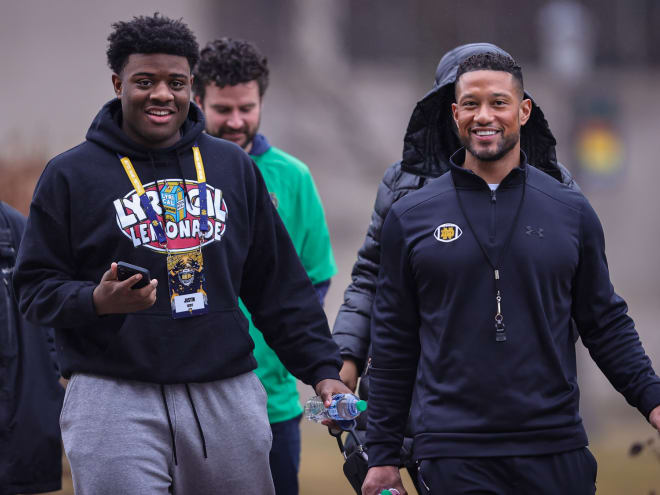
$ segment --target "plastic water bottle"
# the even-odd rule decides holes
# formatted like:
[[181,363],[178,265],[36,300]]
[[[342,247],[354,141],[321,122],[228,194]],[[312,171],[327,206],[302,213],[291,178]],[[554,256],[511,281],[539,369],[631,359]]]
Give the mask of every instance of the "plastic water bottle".
[[320,422],[327,420],[345,421],[355,419],[360,413],[367,409],[367,402],[352,394],[334,394],[331,405],[326,409],[322,398],[318,396],[310,398],[305,405],[305,417],[311,421]]

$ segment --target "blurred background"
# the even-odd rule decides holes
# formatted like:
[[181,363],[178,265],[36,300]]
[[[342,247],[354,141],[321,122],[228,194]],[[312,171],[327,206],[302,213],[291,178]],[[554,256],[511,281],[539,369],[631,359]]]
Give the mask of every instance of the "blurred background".
[[[254,40],[270,59],[272,83],[266,95],[261,129],[273,143],[305,161],[312,171],[325,206],[339,272],[333,280],[325,308],[332,325],[368,225],[378,183],[387,167],[401,156],[403,134],[416,101],[431,88],[437,62],[446,51],[462,43],[490,41],[510,52],[524,68],[526,87],[544,111],[558,142],[558,158],[572,171],[599,214],[604,227],[612,278],[617,291],[626,298],[648,354],[660,364],[660,195],[656,193],[660,180],[660,97],[660,3],[656,0],[593,0],[571,1],[514,0],[452,2],[448,0],[241,0],[135,1],[67,0],[1,0],[0,49],[4,78],[0,101],[0,198],[26,213],[34,185],[48,159],[80,142],[99,107],[114,96],[104,51],[112,22],[158,11],[170,17],[183,18],[196,33],[201,46],[215,37],[229,36]],[[598,494],[648,494],[660,489],[660,438],[642,417],[612,389],[579,343],[583,417],[599,462]],[[341,471],[342,460],[334,441],[319,424],[303,424],[301,494],[352,493]],[[632,458],[628,450],[635,441],[648,446]],[[310,387],[300,386],[303,401],[313,393]],[[72,493],[67,479],[62,493]]]

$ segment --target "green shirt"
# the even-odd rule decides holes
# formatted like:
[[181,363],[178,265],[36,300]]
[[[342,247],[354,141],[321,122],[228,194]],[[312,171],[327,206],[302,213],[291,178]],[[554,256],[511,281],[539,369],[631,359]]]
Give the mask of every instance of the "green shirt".
[[[308,167],[298,159],[268,144],[263,136],[257,135],[251,156],[262,174],[274,204],[292,240],[293,244],[312,283],[316,284],[330,279],[337,271],[331,247],[329,234],[320,198]],[[285,368],[275,353],[266,343],[262,334],[253,324],[249,314],[241,300],[241,308],[250,321],[250,334],[255,344],[254,355],[258,364],[256,372],[268,394],[267,408],[270,422],[275,423],[291,419],[302,413],[295,379]]]

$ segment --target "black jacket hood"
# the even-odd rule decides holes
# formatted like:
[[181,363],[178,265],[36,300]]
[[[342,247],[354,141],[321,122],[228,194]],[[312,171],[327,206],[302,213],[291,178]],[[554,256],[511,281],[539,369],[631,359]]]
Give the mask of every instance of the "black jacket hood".
[[147,159],[149,155],[174,152],[192,147],[199,136],[204,131],[205,125],[203,112],[191,101],[187,117],[181,129],[182,133],[181,139],[170,147],[157,149],[144,147],[130,139],[121,129],[121,103],[119,99],[115,98],[104,105],[94,119],[86,135],[86,139],[123,156],[127,156],[133,159]]
[[[437,67],[434,86],[417,104],[411,116],[404,139],[402,169],[414,174],[436,177],[449,170],[449,157],[462,146],[454,130],[455,126],[451,112],[451,105],[454,100],[454,86],[458,66],[462,60],[475,54],[490,52],[510,55],[495,45],[488,43],[472,43],[457,47],[443,56]],[[562,173],[557,162],[555,149],[556,141],[540,107],[532,100],[532,110],[530,118],[526,125],[521,128],[521,146],[528,158],[530,164],[561,181]],[[525,91],[525,97],[531,99],[529,93]]]

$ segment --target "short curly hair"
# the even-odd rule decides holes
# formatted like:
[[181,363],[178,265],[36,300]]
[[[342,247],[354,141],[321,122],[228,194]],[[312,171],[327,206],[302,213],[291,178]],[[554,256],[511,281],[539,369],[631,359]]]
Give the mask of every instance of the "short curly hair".
[[269,70],[267,60],[261,53],[255,44],[244,40],[237,40],[224,37],[210,42],[202,49],[200,60],[194,70],[193,93],[203,101],[207,84],[215,83],[218,87],[231,86],[256,80],[259,88],[259,94],[262,98],[269,84]]
[[521,95],[524,94],[524,90],[522,70],[512,57],[501,53],[491,52],[484,52],[475,54],[465,59],[458,65],[456,77],[457,83],[461,76],[467,72],[482,70],[486,70],[501,71],[510,73],[518,84],[521,91]]
[[161,53],[186,57],[192,69],[199,59],[199,46],[193,33],[190,29],[181,19],[173,20],[156,12],[153,16],[136,16],[130,21],[120,21],[112,24],[114,30],[108,37],[107,61],[111,69],[118,75],[123,70],[131,54],[148,54]]

